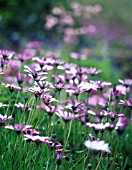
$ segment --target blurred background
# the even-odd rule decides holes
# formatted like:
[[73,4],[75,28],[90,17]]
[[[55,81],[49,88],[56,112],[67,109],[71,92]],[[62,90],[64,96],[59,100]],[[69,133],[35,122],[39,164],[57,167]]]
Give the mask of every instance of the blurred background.
[[[131,70],[132,66],[132,18],[131,20],[132,15],[131,11],[132,7],[132,0],[113,0],[109,1],[103,0],[76,0],[78,1],[69,0],[65,1],[59,0],[0,0],[0,49],[9,49],[14,50],[17,52],[21,52],[25,48],[25,44],[30,41],[42,41],[44,44],[44,48],[48,49],[52,51],[59,51],[64,59],[77,63],[81,66],[91,66],[103,69],[103,75],[106,80],[110,80],[117,81],[118,78],[132,78]],[[75,52],[86,56],[85,60],[77,60],[70,57],[70,52]]]

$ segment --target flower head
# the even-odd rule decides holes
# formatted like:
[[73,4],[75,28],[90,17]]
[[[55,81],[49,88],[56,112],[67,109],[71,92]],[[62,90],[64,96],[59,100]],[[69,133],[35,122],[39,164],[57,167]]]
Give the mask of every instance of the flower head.
[[4,124],[9,121],[15,119],[11,116],[7,117],[7,115],[4,115],[4,116],[0,114],[0,126],[6,125]]
[[124,100],[126,101],[120,100],[121,101],[117,104],[120,106],[128,106],[131,110],[132,108],[132,99],[128,99],[130,100]]
[[9,125],[5,126],[6,129],[10,129],[16,131],[18,133],[20,133],[24,130],[32,127],[32,125],[19,124],[15,124],[13,125]]
[[88,140],[84,142],[84,145],[89,149],[95,152],[105,152],[109,153],[110,152],[109,145],[110,144],[103,142],[105,141],[92,140],[94,141]]
[[2,49],[4,50],[0,50],[0,55],[4,60],[12,58],[12,56],[16,53],[13,51],[6,50]]

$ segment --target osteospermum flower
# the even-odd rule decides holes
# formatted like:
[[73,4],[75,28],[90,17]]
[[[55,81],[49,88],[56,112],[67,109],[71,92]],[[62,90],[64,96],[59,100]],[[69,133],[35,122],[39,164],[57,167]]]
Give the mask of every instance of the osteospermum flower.
[[60,84],[54,84],[50,86],[56,89],[56,90],[61,91],[61,90],[66,88],[66,85],[62,83],[58,83]]
[[92,76],[96,75],[102,72],[102,70],[98,70],[100,69],[90,67],[88,70],[88,74],[90,74]]
[[58,110],[59,111],[55,112],[56,115],[63,119],[65,123],[66,123],[73,119],[74,117],[75,119],[75,115],[72,113],[66,111]]
[[94,94],[96,95],[92,95],[92,97],[89,97],[87,103],[88,104],[91,106],[96,106],[97,104],[102,107],[105,107],[107,104],[108,103],[107,100],[106,101],[103,97],[99,97],[101,96]]
[[22,88],[12,84],[13,85],[2,83],[3,86],[8,88],[9,89],[11,93],[15,90],[22,91]]
[[124,100],[126,101],[123,100],[119,100],[121,101],[117,104],[120,106],[128,106],[131,110],[132,108],[132,99],[128,99],[130,100]]
[[95,141],[88,140],[84,142],[84,145],[89,149],[95,152],[105,152],[109,153],[110,152],[109,145],[110,144],[106,143],[103,141],[93,140]]
[[123,117],[119,117],[118,120],[117,124],[116,122],[115,129],[119,132],[117,133],[122,134],[125,130],[128,125],[129,125],[130,121],[128,118],[121,116]]
[[2,49],[4,50],[0,50],[0,58],[1,56],[4,60],[12,58],[12,56],[16,53],[14,51],[6,50]]
[[73,52],[71,54],[70,52],[70,57],[75,59],[84,60],[88,57],[87,56],[83,54],[80,54]]
[[86,112],[86,108],[85,104],[73,98],[72,98],[68,100],[68,105],[64,107],[67,109],[73,112],[74,113],[78,113],[80,111]]
[[10,129],[16,131],[18,133],[20,133],[24,130],[32,127],[32,125],[19,124],[15,124],[13,125],[9,125],[5,126],[6,129]]
[[93,141],[100,141],[100,139],[96,138],[94,135],[90,134],[89,133],[90,140]]
[[26,129],[22,130],[23,135],[24,134],[33,135],[39,135],[41,132],[34,129]]
[[[56,154],[57,160],[63,160],[64,159],[68,160],[70,159],[66,156],[63,156],[64,153],[67,153],[67,151],[63,149],[54,150],[56,151]],[[57,161],[57,165],[58,164],[62,162]]]
[[131,84],[132,86],[132,79],[127,79],[123,80],[119,79],[119,82],[126,87],[130,86]]
[[25,68],[24,71],[28,73],[28,75],[36,81],[40,81],[38,80],[43,79],[47,78],[47,77],[43,75],[48,74],[46,72],[42,72],[38,73],[35,69],[31,69],[31,68],[25,65],[24,68]]
[[50,117],[57,111],[57,108],[53,107],[55,106],[47,105],[41,102],[41,105],[36,107],[39,108],[40,108],[46,111]]
[[101,119],[106,116],[108,115],[107,111],[103,110],[97,110],[91,109],[93,110],[88,110],[88,113],[99,117]]
[[27,141],[31,141],[37,143],[37,144],[42,143],[48,144],[52,143],[52,138],[48,137],[41,136],[37,135],[35,136],[27,134],[25,135],[24,136],[24,140]]
[[111,82],[99,81],[89,81],[94,84],[95,83],[98,87],[98,89],[103,90],[104,88],[109,87],[112,83]]
[[48,105],[52,102],[60,102],[54,98],[50,95],[44,95],[41,97],[46,105]]
[[89,122],[84,125],[87,127],[91,128],[96,132],[94,133],[98,133],[100,130],[102,132],[108,128],[109,124],[107,122],[106,124],[100,123],[96,124],[94,123],[89,123]]
[[25,92],[30,92],[34,94],[36,96],[34,97],[39,97],[43,94],[45,94],[49,93],[50,90],[46,88],[45,89],[41,89],[40,87],[35,86],[32,88],[27,88],[26,87]]
[[17,73],[16,77],[17,79],[17,81],[18,83],[20,87],[21,85],[24,81],[26,77],[26,75],[21,73]]
[[0,126],[6,125],[4,124],[9,121],[15,119],[11,116],[7,117],[7,115],[4,115],[4,116],[0,114]]
[[109,112],[108,115],[113,122],[116,118],[118,118],[124,116],[123,114],[118,114],[114,112]]
[[77,86],[83,90],[87,91],[85,92],[97,91],[98,87],[96,84],[86,82],[82,82]]
[[0,107],[5,107],[9,105],[6,104],[0,103]]

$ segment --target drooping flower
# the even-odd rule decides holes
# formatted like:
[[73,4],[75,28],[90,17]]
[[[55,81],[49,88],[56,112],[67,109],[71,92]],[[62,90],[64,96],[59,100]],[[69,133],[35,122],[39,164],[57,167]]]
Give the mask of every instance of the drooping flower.
[[17,81],[18,83],[20,87],[21,85],[24,81],[26,77],[26,75],[21,73],[17,73],[16,77],[17,79]]
[[103,141],[93,140],[95,141],[88,140],[84,142],[84,145],[89,149],[95,152],[105,152],[109,153],[110,152],[109,145],[110,144],[106,143]]
[[0,114],[0,126],[4,126],[6,122],[7,122],[14,119],[12,116],[7,117],[7,115],[4,115],[4,116]]
[[130,121],[128,118],[121,116],[123,117],[119,117],[118,120],[117,124],[116,122],[115,129],[119,132],[117,133],[122,134],[125,130],[128,125],[129,125]]
[[[61,160],[60,161],[64,159],[68,160],[70,159],[66,156],[63,156],[63,154],[69,152],[63,149],[58,149],[54,151],[56,151],[56,154],[57,160]],[[57,161],[57,165],[58,164],[62,162]]]

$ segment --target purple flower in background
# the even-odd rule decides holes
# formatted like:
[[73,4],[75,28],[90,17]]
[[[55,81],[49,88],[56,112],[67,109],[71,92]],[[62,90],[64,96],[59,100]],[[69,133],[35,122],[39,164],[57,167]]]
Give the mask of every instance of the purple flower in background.
[[108,103],[107,100],[104,99],[104,98],[97,95],[93,95],[93,96],[88,98],[87,104],[89,104],[91,106],[96,106],[97,104],[102,107],[105,107],[107,104]]
[[12,116],[7,117],[7,115],[4,115],[4,116],[0,114],[0,126],[4,126],[6,122],[7,122],[14,119]]
[[96,75],[102,72],[102,70],[98,70],[97,68],[93,68],[91,67],[89,68],[87,73],[91,75],[92,76]]
[[73,52],[71,54],[70,52],[70,57],[74,59],[84,60],[88,57],[87,56],[83,54],[80,54]]
[[28,42],[26,45],[27,48],[37,48],[41,46],[42,44],[42,42],[38,41],[30,41],[32,42]]

